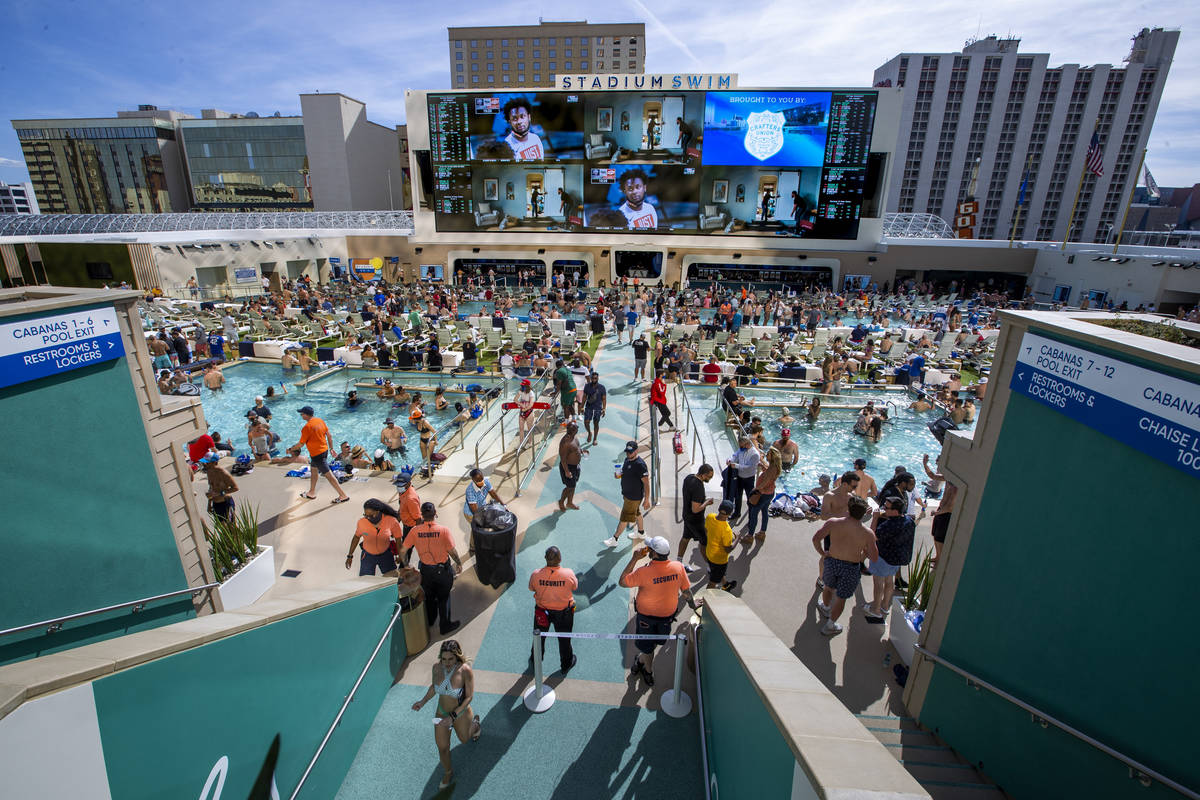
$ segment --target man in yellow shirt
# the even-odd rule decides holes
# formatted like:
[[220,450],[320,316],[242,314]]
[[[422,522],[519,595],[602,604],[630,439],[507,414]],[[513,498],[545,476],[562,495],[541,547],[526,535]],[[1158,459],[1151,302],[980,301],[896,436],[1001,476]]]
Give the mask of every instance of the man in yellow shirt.
[[710,513],[706,516],[705,523],[707,542],[705,550],[705,556],[709,566],[709,588],[730,591],[735,587],[737,582],[724,580],[731,551],[734,547],[734,538],[729,519],[735,507],[733,501],[725,500],[720,503],[717,514]]

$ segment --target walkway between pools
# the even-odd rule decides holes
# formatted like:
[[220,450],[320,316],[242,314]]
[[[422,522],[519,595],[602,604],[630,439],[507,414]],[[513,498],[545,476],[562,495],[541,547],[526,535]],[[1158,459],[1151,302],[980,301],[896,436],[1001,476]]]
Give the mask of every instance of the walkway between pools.
[[[557,511],[562,484],[557,467],[557,437],[552,438],[529,486],[509,506],[518,516],[520,537],[516,581],[499,592],[480,586],[469,570],[455,582],[455,616],[464,626],[453,635],[463,646],[476,673],[475,711],[482,719],[483,734],[478,742],[452,745],[456,784],[439,793],[442,774],[433,737],[434,700],[417,713],[410,706],[424,695],[437,653],[437,641],[407,664],[385,701],[344,782],[338,798],[353,800],[384,795],[400,798],[458,797],[607,798],[654,796],[699,797],[703,792],[697,711],[676,720],[659,711],[658,697],[673,684],[674,643],[657,650],[654,688],[628,678],[634,652],[632,644],[616,640],[574,640],[578,664],[565,679],[558,670],[557,643],[548,641],[544,665],[548,684],[555,688],[557,700],[547,712],[535,715],[525,708],[520,693],[533,682],[529,666],[533,610],[527,576],[543,565],[547,545],[561,549],[563,565],[576,571],[579,581],[574,629],[578,632],[632,633],[632,592],[616,583],[631,554],[631,542],[624,534],[615,550],[601,543],[615,531],[622,499],[613,466],[621,462],[626,441],[638,439],[642,457],[649,460],[646,385],[633,381],[633,352],[627,339],[619,344],[607,333],[593,364],[609,394],[598,443],[588,448],[574,499],[580,510]],[[647,515],[647,535],[673,530],[669,496]],[[695,699],[695,682],[690,663],[683,676],[684,690]],[[456,508],[443,507],[441,515],[456,513]]]

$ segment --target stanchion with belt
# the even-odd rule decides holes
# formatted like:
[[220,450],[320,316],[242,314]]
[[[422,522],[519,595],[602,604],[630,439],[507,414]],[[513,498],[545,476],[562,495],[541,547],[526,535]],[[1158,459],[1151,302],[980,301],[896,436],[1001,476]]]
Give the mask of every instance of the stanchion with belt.
[[554,632],[533,630],[534,682],[523,694],[523,702],[529,710],[538,713],[548,710],[554,703],[556,698],[554,689],[544,684],[543,675],[542,652],[538,638],[608,639],[625,640],[677,640],[675,655],[675,671],[673,687],[659,696],[660,708],[669,716],[678,718],[688,715],[692,708],[692,699],[681,689],[686,634],[633,634]]

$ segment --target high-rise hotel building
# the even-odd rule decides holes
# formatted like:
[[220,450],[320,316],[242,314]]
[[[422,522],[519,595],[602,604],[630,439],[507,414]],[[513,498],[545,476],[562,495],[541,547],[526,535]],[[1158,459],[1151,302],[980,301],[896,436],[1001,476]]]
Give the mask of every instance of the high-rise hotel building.
[[[904,160],[892,172],[888,212],[931,213],[953,222],[958,204],[967,199],[978,162],[975,198],[979,205],[973,236],[977,238],[1010,238],[1053,241],[1063,239],[1093,133],[1098,134],[1103,175],[1085,174],[1070,240],[1104,242],[1119,223],[1147,142],[1180,33],[1155,27],[1138,32],[1123,66],[1109,64],[1048,66],[1050,54],[1018,52],[1020,39],[989,37],[968,43],[961,53],[900,53],[875,71],[874,84],[904,89],[898,157]],[[1028,165],[1027,203],[1017,220],[1015,210]]]

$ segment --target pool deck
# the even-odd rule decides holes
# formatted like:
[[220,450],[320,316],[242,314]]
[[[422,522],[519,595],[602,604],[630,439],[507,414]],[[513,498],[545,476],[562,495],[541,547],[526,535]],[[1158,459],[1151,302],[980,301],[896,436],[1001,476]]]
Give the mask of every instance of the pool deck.
[[[632,382],[632,349],[606,335],[594,363],[610,396],[598,446],[590,448],[575,499],[581,510],[560,512],[555,505],[561,489],[553,437],[528,487],[515,499],[511,480],[498,490],[520,521],[516,583],[495,591],[475,580],[470,559],[453,590],[453,616],[463,624],[453,635],[472,659],[476,675],[476,707],[485,733],[478,743],[453,744],[457,783],[448,792],[437,794],[441,771],[429,728],[433,706],[414,713],[410,706],[426,689],[439,637],[403,666],[343,785],[339,798],[376,796],[381,785],[394,797],[479,796],[580,797],[703,796],[697,714],[674,720],[658,710],[658,697],[673,681],[673,648],[660,648],[654,665],[656,687],[628,680],[633,646],[612,640],[577,640],[578,666],[565,678],[558,673],[555,644],[547,648],[546,673],[559,698],[548,712],[535,716],[524,709],[520,694],[533,680],[527,670],[533,598],[524,585],[531,571],[545,564],[541,552],[552,543],[562,550],[564,563],[580,576],[575,631],[625,632],[632,618],[632,592],[615,584],[632,551],[626,536],[614,551],[601,544],[614,530],[621,503],[612,468],[634,430],[637,403],[645,403],[648,387]],[[830,639],[821,635],[814,584],[818,557],[810,542],[818,524],[771,519],[766,544],[735,549],[727,577],[739,581],[735,592],[853,713],[885,718],[906,716],[889,664],[896,661],[882,625],[868,623],[860,611],[864,588],[849,602],[841,620],[846,632]],[[396,497],[388,477],[356,478],[343,485],[352,502],[331,506],[332,488],[322,479],[315,500],[299,499],[309,480],[285,477],[286,468],[267,466],[239,479],[239,501],[258,505],[263,544],[275,546],[276,574],[298,569],[297,577],[278,577],[266,600],[346,579],[345,556],[364,499]],[[664,535],[676,546],[681,526],[673,515],[679,482],[695,468],[681,455],[677,473],[670,432],[660,434],[663,473],[661,502],[646,516],[647,535]],[[422,499],[435,501],[465,556],[468,524],[461,511],[467,475],[442,469],[431,479],[414,483]],[[638,439],[648,460],[647,413],[641,413]],[[928,517],[918,524],[918,546],[931,546]],[[728,440],[717,436],[718,458],[705,454],[718,465],[729,453]],[[689,667],[683,677],[683,690],[695,698],[694,676]],[[692,547],[684,561],[702,566],[703,556]],[[709,496],[720,497],[719,480],[709,483]],[[692,577],[701,586],[707,579],[699,569]],[[204,480],[194,484],[203,502]]]

